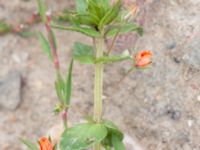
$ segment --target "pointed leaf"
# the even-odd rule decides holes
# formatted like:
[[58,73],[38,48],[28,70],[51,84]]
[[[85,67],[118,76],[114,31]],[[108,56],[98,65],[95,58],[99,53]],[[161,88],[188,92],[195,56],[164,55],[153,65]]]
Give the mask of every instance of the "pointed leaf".
[[114,36],[118,33],[119,34],[124,34],[126,33],[135,31],[136,32],[141,36],[143,35],[143,28],[135,24],[129,23],[126,24],[121,26],[122,25],[114,26],[112,28],[112,25],[108,31],[107,30],[107,35],[110,36]]
[[94,62],[94,55],[92,46],[91,46],[84,44],[83,44],[79,42],[75,42],[73,49],[73,59],[79,61],[80,63],[87,64],[93,64]]
[[55,83],[56,92],[59,99],[60,100],[64,102],[65,104],[65,83],[61,75],[59,74],[61,73],[57,73],[57,79]]
[[123,54],[116,56],[104,56],[96,59],[95,62],[96,63],[110,63],[122,61],[126,60],[131,59],[131,57],[128,51],[128,54],[126,50]]
[[117,1],[113,7],[111,7],[113,8],[109,10],[101,20],[98,28],[101,29],[106,25],[112,22],[118,15],[120,11],[121,5],[121,0],[117,0]]
[[38,5],[39,9],[39,12],[43,23],[47,22],[46,21],[46,13],[45,0],[37,0]]
[[48,56],[48,57],[52,62],[53,60],[53,58],[51,52],[50,44],[49,43],[41,32],[40,31],[38,35],[40,43],[43,50]]
[[72,21],[76,24],[85,25],[93,26],[98,25],[99,21],[100,21],[98,17],[90,13],[89,14],[87,13],[84,13],[80,14],[74,15],[74,17],[72,17]]
[[62,134],[60,146],[61,150],[79,150],[86,149],[91,146],[102,141],[106,136],[107,134],[107,129],[103,126],[105,125],[99,124],[86,123],[84,124],[80,124],[68,129]]
[[65,91],[66,89],[65,93],[66,91],[66,99],[65,97],[66,101],[66,104],[69,105],[70,103],[71,97],[72,83],[72,75],[73,63],[73,59],[70,64],[68,69],[68,73],[66,81],[66,86],[65,84],[66,88]]
[[103,9],[101,4],[103,4],[98,1],[90,0],[88,0],[88,11],[90,14],[94,14],[96,16],[100,19],[101,18],[105,15],[105,13],[104,9]]
[[39,150],[39,148],[34,144],[28,140],[23,139],[21,140],[23,144],[24,144],[31,150]]
[[63,30],[69,30],[79,32],[87,36],[94,37],[100,37],[101,35],[99,32],[92,28],[84,27],[72,26],[68,26],[70,27],[63,26],[52,24],[52,27],[55,28]]

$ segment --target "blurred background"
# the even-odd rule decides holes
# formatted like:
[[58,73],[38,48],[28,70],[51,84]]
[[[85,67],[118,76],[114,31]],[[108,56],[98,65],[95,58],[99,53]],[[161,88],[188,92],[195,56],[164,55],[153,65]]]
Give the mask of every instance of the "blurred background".
[[[152,50],[154,54],[153,63],[149,69],[132,73],[123,81],[117,89],[112,89],[118,80],[125,75],[130,66],[128,62],[124,62],[108,65],[105,69],[104,104],[104,114],[105,118],[111,119],[143,149],[150,150],[200,150],[200,71],[200,0],[137,0],[140,10],[137,20],[144,28],[145,33],[143,37],[132,34],[121,36],[117,41],[115,53],[121,52],[120,50],[127,48],[134,52],[146,49]],[[16,32],[22,27],[19,25],[30,19],[32,15],[37,9],[37,5],[36,0],[0,0],[0,20],[15,27],[13,31],[8,33],[0,34],[0,146],[0,150],[26,150],[26,148],[20,141],[21,137],[36,140],[40,137],[47,134],[48,130],[58,124],[61,124],[60,117],[53,114],[53,110],[54,106],[57,102],[56,94],[54,90],[54,81],[55,79],[53,66],[49,61],[47,57],[42,51],[38,40],[34,33],[40,31],[44,31],[43,25],[39,22],[26,26],[28,32],[23,34]],[[93,97],[93,66],[83,65],[75,63],[73,74],[74,75],[72,106],[69,113],[69,120],[73,123],[80,122],[81,118],[92,113]],[[56,35],[58,42],[59,56],[61,60],[63,69],[65,70],[71,54],[71,49],[74,41],[82,41],[87,43],[91,43],[90,39],[77,33],[59,31],[55,30]],[[49,0],[47,3],[49,8],[55,13],[65,8],[69,8],[74,7],[74,0]]]

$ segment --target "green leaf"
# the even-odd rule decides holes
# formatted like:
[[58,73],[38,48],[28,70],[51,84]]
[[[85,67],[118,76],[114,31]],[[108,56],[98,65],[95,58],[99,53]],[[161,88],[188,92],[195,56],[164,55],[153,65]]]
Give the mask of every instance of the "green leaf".
[[122,140],[120,140],[120,138],[114,134],[112,136],[112,143],[115,150],[126,150],[125,146]]
[[71,18],[71,13],[73,12],[69,11],[71,10],[66,9],[62,10],[62,11],[58,13],[54,20],[56,21],[65,22],[69,22]]
[[94,37],[100,37],[101,35],[99,32],[92,28],[86,27],[71,26],[68,27],[64,26],[56,25],[52,24],[52,27],[55,28],[63,30],[69,30],[79,32],[87,36]]
[[73,59],[79,61],[80,63],[87,64],[93,64],[94,62],[94,57],[95,59],[92,46],[86,45],[79,42],[75,42],[73,49]]
[[57,73],[57,79],[55,83],[56,92],[59,99],[60,100],[64,102],[65,104],[65,83],[61,75],[59,74],[61,73]]
[[68,73],[66,81],[65,92],[66,92],[66,96],[65,101],[66,99],[66,104],[69,105],[70,103],[71,98],[72,84],[72,75],[73,63],[73,59],[70,64],[68,69]]
[[117,56],[104,56],[96,59],[95,62],[96,63],[111,63],[121,61],[127,60],[132,58],[131,57],[128,51],[126,51],[122,54]]
[[52,44],[54,47],[56,51],[57,49],[57,43],[55,34],[53,30],[51,28],[50,31],[49,30],[48,35],[49,43],[53,43]]
[[109,133],[110,133],[110,135],[114,134],[118,136],[120,140],[123,140],[123,134],[117,126],[112,122],[108,120],[103,120],[102,124],[107,128]]
[[104,10],[108,10],[110,5],[110,0],[101,0],[101,2],[100,3],[104,5],[102,6],[106,9]]
[[85,13],[87,8],[87,1],[85,0],[76,0],[76,11],[79,13]]
[[80,124],[68,129],[62,134],[60,146],[61,150],[80,150],[85,149],[95,144],[100,142],[105,138],[107,134],[107,130],[104,125],[100,124],[96,124],[86,123],[84,124]]
[[28,140],[22,139],[22,141],[21,139],[22,143],[26,145],[29,149],[34,150],[39,150],[39,148],[34,144]]
[[120,11],[121,5],[121,0],[117,0],[117,2],[115,4],[112,8],[112,9],[109,10],[101,20],[99,24],[99,27],[97,28],[101,29],[106,25],[110,23],[116,18],[117,18],[118,15]]
[[82,25],[86,25],[93,26],[98,25],[99,21],[100,21],[98,17],[92,14],[88,13],[84,13],[80,14],[72,15],[72,21],[76,24]]
[[88,12],[91,14],[93,14],[99,18],[99,19],[103,17],[104,15],[103,9],[98,5],[98,2],[96,2],[93,0],[88,0]]
[[118,33],[119,34],[124,34],[129,32],[136,31],[141,37],[143,34],[143,28],[135,24],[131,23],[128,23],[124,25],[112,26],[110,28],[107,32],[107,35],[110,36],[114,36]]
[[46,21],[46,16],[45,12],[46,14],[45,0],[37,0],[38,5],[39,9],[39,12],[43,23],[47,22]]
[[19,35],[24,38],[29,38],[30,37],[37,36],[37,33],[36,32],[22,31],[23,32],[18,32]]
[[38,36],[41,46],[43,50],[48,56],[48,58],[52,61],[53,61],[53,57],[52,57],[50,45],[46,38],[44,36],[40,31],[38,35]]

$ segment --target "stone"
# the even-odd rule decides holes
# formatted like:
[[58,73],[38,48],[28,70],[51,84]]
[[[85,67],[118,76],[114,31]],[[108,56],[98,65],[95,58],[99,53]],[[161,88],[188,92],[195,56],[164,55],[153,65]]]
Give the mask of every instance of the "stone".
[[18,54],[15,53],[11,56],[13,60],[17,63],[19,63],[26,62],[29,58],[29,54],[27,53],[23,52]]
[[191,41],[190,47],[189,45],[188,52],[183,56],[183,60],[191,67],[195,69],[198,69],[199,71],[200,67],[200,40],[196,40],[192,42]]
[[200,102],[200,95],[197,96],[197,101]]
[[188,120],[187,123],[189,127],[192,127],[194,123],[194,121],[192,120]]
[[145,150],[139,143],[127,134],[125,134],[124,137],[124,141],[123,141],[125,144],[127,150]]
[[21,73],[16,71],[17,72],[13,72],[9,74],[8,74],[6,78],[0,81],[0,106],[6,109],[11,110],[16,110],[19,105],[21,101],[21,86],[22,82]]

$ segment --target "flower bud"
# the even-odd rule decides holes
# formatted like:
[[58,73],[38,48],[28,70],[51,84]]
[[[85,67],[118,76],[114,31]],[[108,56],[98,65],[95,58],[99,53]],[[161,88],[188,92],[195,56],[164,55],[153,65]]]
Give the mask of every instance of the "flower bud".
[[138,5],[135,3],[134,2],[131,6],[130,10],[124,18],[126,20],[127,20],[136,16],[138,8]]

